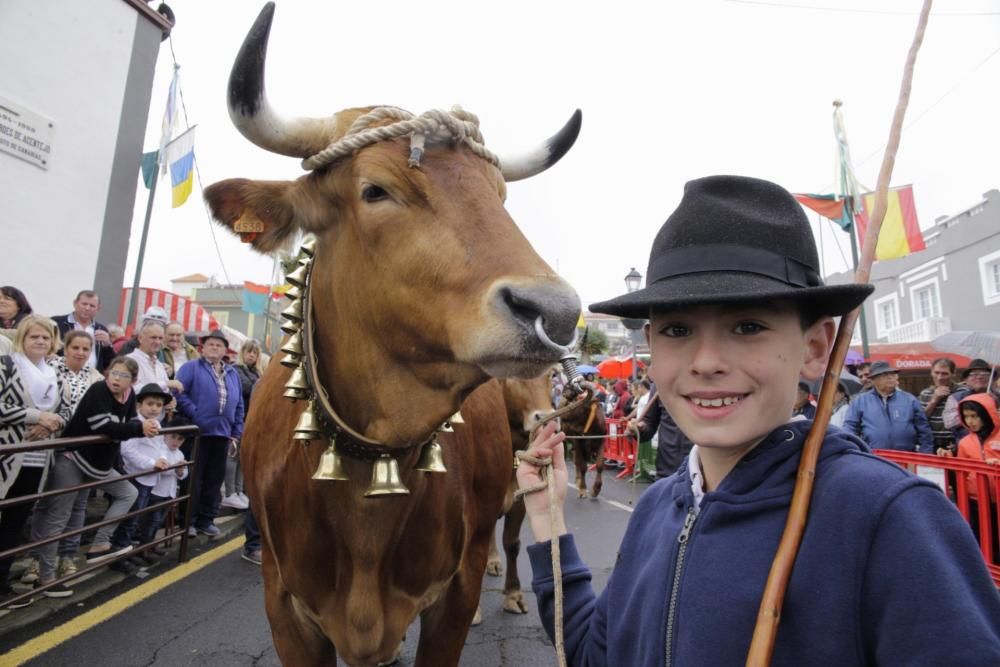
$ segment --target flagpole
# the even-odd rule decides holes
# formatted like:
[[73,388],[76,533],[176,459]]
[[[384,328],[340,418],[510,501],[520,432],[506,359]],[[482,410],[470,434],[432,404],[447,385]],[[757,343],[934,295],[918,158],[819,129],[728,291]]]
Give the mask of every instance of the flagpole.
[[[865,360],[869,359],[870,353],[865,310],[864,304],[861,305],[859,315],[859,322],[862,345],[862,353]],[[850,232],[853,267],[855,274],[858,268],[859,263],[858,246],[856,238],[856,233],[857,225],[852,223]],[[845,206],[849,206],[848,210],[853,211],[853,197],[846,197]]]
[[138,255],[132,290],[127,317],[124,321],[126,330],[134,320],[138,304],[140,282],[152,211],[159,175],[160,162],[162,158],[161,152],[157,150],[157,160],[153,174],[152,182],[150,186]]

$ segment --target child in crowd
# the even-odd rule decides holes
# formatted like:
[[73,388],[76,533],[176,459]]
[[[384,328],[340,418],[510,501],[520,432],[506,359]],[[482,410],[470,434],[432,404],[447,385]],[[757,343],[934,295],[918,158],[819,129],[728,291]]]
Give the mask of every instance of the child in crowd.
[[[808,220],[796,200],[778,185],[748,177],[714,176],[687,183],[681,203],[658,233],[651,249],[647,288],[589,307],[595,312],[650,320],[645,329],[653,360],[649,373],[667,410],[695,445],[677,472],[648,488],[635,508],[606,589],[597,597],[562,515],[568,478],[557,424],[549,423],[531,444],[532,455],[553,458],[549,477],[556,494],[555,531],[550,526],[548,493],[529,493],[524,499],[531,528],[539,543],[528,547],[542,622],[551,637],[555,605],[550,539],[560,539],[566,656],[571,665],[744,665],[764,587],[788,514],[802,447],[812,421],[790,420],[799,378],[818,380],[827,362],[835,335],[834,317],[858,307],[872,291],[871,285],[823,285]],[[785,596],[772,665],[1000,665],[1000,598],[964,521],[938,487],[870,454],[860,439],[832,426],[822,443],[808,523]],[[523,461],[516,472],[522,488],[540,482],[538,467]]]
[[[972,394],[959,402],[960,423],[969,431],[958,443],[958,457],[984,462],[989,465],[1000,465],[1000,415],[995,400],[987,393]],[[967,477],[967,486],[969,498],[969,522],[974,535],[979,539],[980,530],[979,497],[975,474],[969,473]],[[991,520],[994,563],[1000,563],[1000,536],[998,530],[995,492],[990,486],[987,503]],[[950,455],[950,450],[943,448],[938,450],[938,455]]]
[[[136,361],[125,357],[116,357],[109,366],[106,381],[91,386],[80,400],[76,411],[63,432],[64,437],[104,435],[114,440],[109,443],[88,445],[57,455],[49,480],[49,489],[61,489],[99,480],[105,481],[99,488],[113,499],[104,516],[105,520],[114,519],[127,513],[137,497],[136,488],[121,477],[114,467],[118,459],[121,440],[141,436],[154,437],[160,428],[155,419],[135,420],[136,412],[132,383],[138,372]],[[78,494],[67,493],[52,498],[42,529],[43,540],[64,532]],[[112,550],[111,538],[117,524],[112,523],[98,529],[86,557],[88,564],[102,562],[131,549],[131,545]],[[54,580],[58,541],[41,546],[39,553],[39,582],[44,585]],[[62,585],[56,587],[60,596],[70,596],[73,591]],[[79,494],[89,494],[90,489],[83,489]]]
[[[129,475],[144,472],[148,474],[130,480],[138,494],[129,512],[133,512],[146,508],[161,471],[168,467],[164,437],[158,434],[152,437],[133,438],[122,442],[121,451],[125,474]],[[137,415],[134,419],[139,421],[152,420],[159,422],[165,405],[172,401],[172,396],[155,383],[148,383],[137,393]],[[120,524],[112,537],[112,549],[118,550],[129,546],[140,522],[140,515],[129,518]],[[154,563],[157,557],[147,551],[135,559],[144,563]]]
[[[158,474],[149,499],[151,506],[177,497],[178,481],[186,478],[188,474],[188,467],[170,468],[186,460],[180,446],[185,442],[185,434],[163,434],[164,448],[161,452],[164,463],[163,468]],[[167,508],[160,508],[146,515],[141,525],[139,539],[144,544],[153,541],[166,516]],[[181,415],[175,415],[172,420],[164,424],[164,428],[190,426],[191,422]],[[154,557],[163,556],[165,552],[161,547],[155,547],[150,551]]]

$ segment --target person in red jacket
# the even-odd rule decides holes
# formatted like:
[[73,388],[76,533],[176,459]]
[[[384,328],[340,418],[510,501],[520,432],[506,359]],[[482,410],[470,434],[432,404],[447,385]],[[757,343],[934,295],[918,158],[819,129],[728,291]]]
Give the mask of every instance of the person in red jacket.
[[[1000,416],[996,402],[989,393],[972,394],[959,402],[959,413],[962,424],[970,432],[960,440],[958,446],[958,457],[982,461],[990,465],[1000,465]],[[968,473],[967,478],[967,487],[970,501],[969,514],[970,527],[979,539],[979,500],[974,473]],[[994,562],[1000,563],[1000,541],[998,535],[996,499],[991,486],[989,502],[992,527],[993,557]]]

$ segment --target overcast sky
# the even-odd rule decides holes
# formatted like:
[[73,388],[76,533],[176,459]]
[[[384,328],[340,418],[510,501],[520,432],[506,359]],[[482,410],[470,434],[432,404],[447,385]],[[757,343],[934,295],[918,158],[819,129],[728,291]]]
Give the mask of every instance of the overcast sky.
[[[272,104],[287,115],[323,115],[351,107],[387,103],[417,112],[459,104],[478,115],[487,146],[501,153],[531,146],[557,131],[576,107],[583,110],[583,129],[575,148],[547,173],[509,186],[507,208],[541,256],[578,289],[584,304],[621,294],[630,266],[645,274],[650,241],[680,199],[684,182],[709,174],[728,173],[764,177],[797,192],[831,192],[835,182],[836,156],[830,102],[840,98],[860,182],[874,187],[920,0],[826,0],[579,3],[508,0],[502,3],[278,0],[268,52],[267,85]],[[976,204],[986,190],[1000,187],[1000,0],[936,2],[920,57],[892,185],[912,183],[922,228]],[[229,122],[224,99],[227,79],[236,52],[263,3],[250,0],[168,0],[178,19],[172,38],[189,122],[198,125],[195,152],[204,186],[225,178],[293,179],[302,174],[298,160],[266,153],[242,138]],[[184,207],[170,209],[169,182],[163,181],[155,204],[142,285],[169,289],[169,279],[196,272],[234,281],[268,282],[273,263],[209,222],[198,188]],[[161,44],[146,133],[147,151],[157,147],[172,65],[169,42]],[[826,273],[847,269],[849,238],[824,222],[822,233]],[[126,282],[131,285],[147,194],[137,175],[137,197]]]

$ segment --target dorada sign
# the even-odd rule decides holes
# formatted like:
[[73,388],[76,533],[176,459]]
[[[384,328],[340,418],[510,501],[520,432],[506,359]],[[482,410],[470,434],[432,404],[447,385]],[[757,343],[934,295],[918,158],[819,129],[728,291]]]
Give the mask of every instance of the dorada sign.
[[0,97],[0,151],[10,154],[46,170],[48,169],[51,150],[51,142],[54,131],[54,123],[22,106]]

